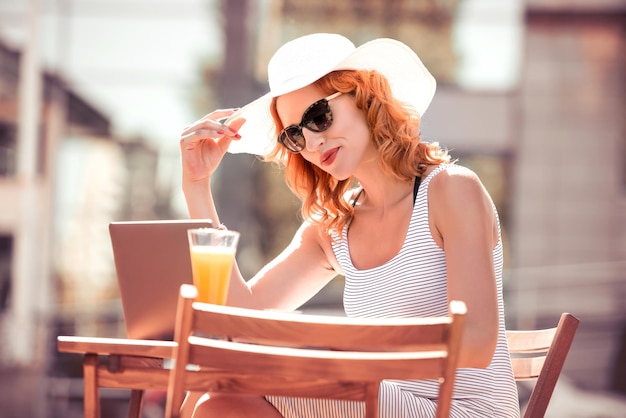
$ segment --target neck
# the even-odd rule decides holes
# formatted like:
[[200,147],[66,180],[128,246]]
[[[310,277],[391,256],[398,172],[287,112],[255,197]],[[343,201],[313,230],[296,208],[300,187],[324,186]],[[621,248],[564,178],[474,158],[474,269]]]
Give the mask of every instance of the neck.
[[367,182],[361,182],[364,192],[358,202],[366,208],[377,209],[385,210],[394,207],[410,197],[412,200],[414,181],[401,181],[383,177],[373,181]]

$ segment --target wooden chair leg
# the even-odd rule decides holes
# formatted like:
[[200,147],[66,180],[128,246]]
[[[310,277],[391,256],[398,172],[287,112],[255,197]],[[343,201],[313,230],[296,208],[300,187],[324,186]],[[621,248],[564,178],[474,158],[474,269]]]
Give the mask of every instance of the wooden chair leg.
[[141,418],[142,408],[143,402],[144,390],[139,389],[135,389],[131,391],[130,403],[129,406],[128,418]]
[[100,406],[97,382],[98,355],[94,354],[86,354],[83,361],[84,381],[84,414],[85,418],[100,418]]
[[365,412],[365,418],[378,418],[379,406],[379,383],[375,381],[375,383],[367,385],[366,389]]

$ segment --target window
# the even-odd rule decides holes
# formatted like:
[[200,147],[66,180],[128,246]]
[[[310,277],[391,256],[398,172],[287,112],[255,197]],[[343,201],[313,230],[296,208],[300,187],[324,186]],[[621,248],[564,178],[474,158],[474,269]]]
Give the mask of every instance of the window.
[[0,122],[0,176],[11,176],[15,174],[16,168],[16,131],[14,125]]
[[0,313],[1,313],[7,310],[9,305],[11,289],[11,271],[13,247],[13,237],[9,235],[0,235]]

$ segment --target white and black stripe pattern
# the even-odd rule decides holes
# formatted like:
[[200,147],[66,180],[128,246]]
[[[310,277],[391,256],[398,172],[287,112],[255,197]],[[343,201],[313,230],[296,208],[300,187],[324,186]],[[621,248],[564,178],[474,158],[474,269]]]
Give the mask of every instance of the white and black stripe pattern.
[[[431,236],[428,221],[428,186],[433,177],[449,166],[443,165],[433,171],[421,184],[416,200],[406,239],[400,251],[393,259],[380,266],[365,270],[356,269],[351,261],[346,233],[343,240],[336,240],[332,248],[345,275],[344,306],[347,317],[419,317],[447,315],[448,310],[445,254],[437,245]],[[516,384],[513,377],[504,326],[504,307],[502,293],[502,271],[503,263],[502,244],[500,239],[493,252],[497,283],[500,324],[498,343],[491,365],[485,369],[459,369],[455,385],[454,398],[450,416],[456,418],[464,417],[471,418],[484,417],[519,418],[520,414]],[[389,381],[382,382],[380,390],[380,418],[425,418],[434,416],[438,391],[438,382],[429,380],[411,381]],[[363,405],[357,402],[271,397],[269,399],[286,418],[355,418],[363,416]]]

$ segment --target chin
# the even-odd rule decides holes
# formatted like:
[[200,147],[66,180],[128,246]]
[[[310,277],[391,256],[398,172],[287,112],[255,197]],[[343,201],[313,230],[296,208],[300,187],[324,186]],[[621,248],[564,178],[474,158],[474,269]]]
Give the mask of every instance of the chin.
[[325,171],[329,174],[334,178],[339,181],[343,181],[348,179],[351,177],[351,173],[339,173],[335,171],[331,170],[327,170]]

